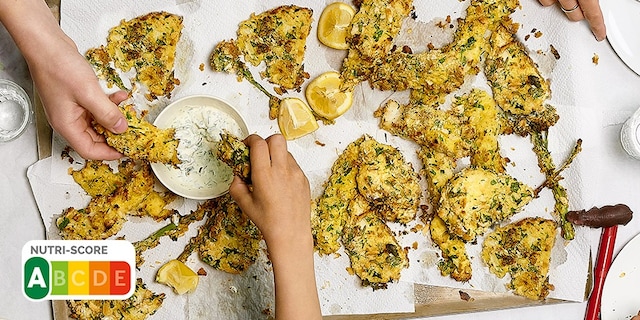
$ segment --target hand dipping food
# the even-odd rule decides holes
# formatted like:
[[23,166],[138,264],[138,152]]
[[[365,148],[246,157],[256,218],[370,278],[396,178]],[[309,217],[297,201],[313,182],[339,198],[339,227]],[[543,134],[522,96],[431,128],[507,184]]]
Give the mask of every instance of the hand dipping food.
[[215,151],[220,140],[220,134],[225,130],[239,137],[244,137],[248,136],[248,130],[245,122],[241,115],[229,104],[215,97],[198,95],[186,97],[171,103],[159,114],[154,123],[159,128],[175,127],[175,137],[180,140],[178,147],[178,157],[181,161],[177,168],[170,165],[155,163],[151,164],[153,170],[161,183],[174,193],[184,197],[198,200],[215,198],[227,192],[233,178],[232,170],[215,156]]

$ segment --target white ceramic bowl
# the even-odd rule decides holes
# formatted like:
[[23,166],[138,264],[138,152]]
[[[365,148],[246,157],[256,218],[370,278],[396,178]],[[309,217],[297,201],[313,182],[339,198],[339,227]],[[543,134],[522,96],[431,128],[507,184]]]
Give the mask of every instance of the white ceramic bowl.
[[[151,167],[159,181],[171,191],[182,197],[199,200],[215,198],[227,192],[233,178],[230,168],[223,164],[217,162],[215,155],[205,154],[212,147],[216,147],[198,138],[219,141],[219,133],[224,129],[228,130],[242,138],[246,137],[249,133],[245,120],[235,108],[223,100],[216,97],[204,95],[195,95],[182,98],[168,105],[155,119],[154,125],[160,128],[176,127],[176,137],[180,139],[178,151],[181,162],[179,169],[172,166],[158,163],[152,163]],[[207,127],[206,131],[198,128],[203,126]],[[205,159],[196,161],[194,159]],[[194,122],[198,123],[197,127]]]
[[17,138],[24,132],[32,117],[32,113],[31,102],[24,89],[15,83],[9,80],[0,79],[0,142],[6,142]]

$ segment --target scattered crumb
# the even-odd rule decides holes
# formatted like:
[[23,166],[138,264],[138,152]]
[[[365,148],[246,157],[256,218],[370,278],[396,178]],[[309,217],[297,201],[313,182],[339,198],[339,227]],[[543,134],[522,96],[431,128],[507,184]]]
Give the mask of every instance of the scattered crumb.
[[599,61],[599,57],[598,55],[594,53],[593,58],[592,56],[592,61],[594,65],[598,65]]
[[202,276],[206,276],[207,274],[206,270],[205,269],[201,267],[197,272],[198,275]]
[[353,275],[355,274],[354,270],[350,267],[346,267],[348,268],[345,268],[348,273],[348,274]]
[[323,147],[327,145],[326,144],[321,142],[317,140],[316,139],[315,144]]
[[204,71],[204,65],[205,67],[204,63],[201,63],[199,66],[199,70],[202,71]]
[[556,60],[559,60],[560,59],[560,55],[557,49],[551,44],[550,45],[550,50],[553,55],[554,56]]
[[459,291],[460,297],[461,299],[465,301],[474,301],[474,298],[473,298],[467,293],[461,290]]
[[526,34],[528,35],[525,35],[524,40],[527,41],[528,41],[529,37],[530,39],[530,34]]
[[530,33],[532,33],[532,34],[537,32],[537,29],[535,28],[533,28]]
[[625,277],[627,275],[625,274],[627,273],[623,272],[618,276],[621,278]]
[[535,38],[540,38],[543,34],[542,32],[538,31],[534,33]]
[[238,291],[238,289],[234,286],[230,286],[229,289],[232,293],[237,293]]
[[70,146],[66,146],[61,153],[61,159],[63,159],[68,157],[69,159],[69,163],[72,164],[75,162],[73,158],[70,153],[71,153],[71,148]]
[[272,312],[270,308],[266,308],[262,310],[262,314],[267,315],[271,315],[272,313]]
[[431,42],[427,44],[427,48],[430,50],[433,50],[435,47]]
[[416,241],[417,242],[413,242],[412,247],[415,251],[418,247],[418,242]]

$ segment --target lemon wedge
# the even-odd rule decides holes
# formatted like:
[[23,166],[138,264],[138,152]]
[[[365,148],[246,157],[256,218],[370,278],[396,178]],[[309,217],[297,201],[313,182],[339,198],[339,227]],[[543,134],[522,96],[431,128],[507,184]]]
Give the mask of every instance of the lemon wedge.
[[161,266],[156,275],[156,282],[167,285],[173,288],[176,293],[180,295],[189,292],[193,292],[197,286],[198,282],[198,275],[181,261],[173,259]]
[[281,100],[278,117],[278,123],[280,130],[284,137],[288,140],[296,139],[317,130],[319,126],[312,111],[306,103],[300,99],[296,98],[286,98]]
[[348,4],[341,2],[334,2],[325,7],[318,21],[317,34],[318,40],[325,45],[331,48],[338,49],[348,49],[350,45],[346,42],[346,38],[350,31],[349,27],[352,19],[356,12],[354,8]]
[[333,120],[345,113],[351,106],[353,102],[353,91],[340,91],[341,82],[339,73],[335,71],[328,71],[313,79],[308,85],[305,90],[305,97],[310,106],[316,114],[328,120]]

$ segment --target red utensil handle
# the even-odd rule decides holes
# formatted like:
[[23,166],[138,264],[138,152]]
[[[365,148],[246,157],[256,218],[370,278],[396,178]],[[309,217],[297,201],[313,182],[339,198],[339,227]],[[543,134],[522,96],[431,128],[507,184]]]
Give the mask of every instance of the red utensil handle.
[[593,290],[590,296],[587,304],[587,308],[585,316],[585,320],[596,320],[600,318],[600,311],[603,285],[610,266],[611,265],[617,232],[617,225],[604,228],[603,229],[601,236],[597,258],[594,273],[594,283]]

